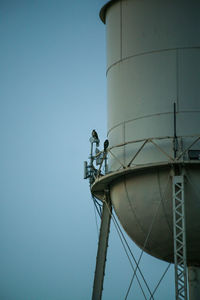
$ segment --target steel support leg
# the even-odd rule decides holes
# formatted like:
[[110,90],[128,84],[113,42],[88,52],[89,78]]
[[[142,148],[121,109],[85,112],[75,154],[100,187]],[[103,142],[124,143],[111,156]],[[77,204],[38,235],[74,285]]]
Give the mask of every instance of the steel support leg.
[[111,213],[112,209],[109,193],[106,193],[106,197],[103,206],[102,214],[100,231],[99,238],[98,248],[96,262],[96,266],[94,279],[93,288],[92,300],[101,300],[103,287],[103,283],[105,271],[106,259],[108,243],[110,228]]
[[192,300],[199,300],[200,298],[200,267],[193,266],[189,266],[188,269],[188,273],[189,291],[189,299]]
[[174,254],[175,276],[176,300],[188,300],[187,293],[187,276],[186,253],[186,245],[185,222],[185,216],[184,193],[184,176],[182,175],[180,176],[173,176],[173,218],[174,240]]

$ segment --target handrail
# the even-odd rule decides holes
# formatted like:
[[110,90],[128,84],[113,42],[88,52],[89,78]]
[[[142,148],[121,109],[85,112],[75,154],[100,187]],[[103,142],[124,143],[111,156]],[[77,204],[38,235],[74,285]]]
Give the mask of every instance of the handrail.
[[[168,161],[172,163],[177,162],[181,159],[186,152],[200,140],[200,135],[187,135],[183,136],[177,136],[177,139],[186,138],[195,138],[195,140],[191,142],[191,144],[185,149],[175,158],[174,158],[169,154],[161,147],[156,143],[156,141],[163,140],[174,140],[174,136],[155,137],[151,138],[141,139],[129,141],[119,144],[110,147],[105,150],[107,151],[101,151],[96,155],[93,157],[94,159],[101,155],[103,153],[104,153],[101,164],[96,175],[96,179],[97,178],[104,175],[101,173],[101,169],[106,158],[108,153],[120,164],[123,169],[129,168],[132,164],[136,158],[142,151],[145,147],[146,145],[150,143],[163,154],[167,157]],[[136,143],[141,143],[143,144],[138,147],[138,150],[133,156],[127,165],[126,165],[122,162],[120,160],[111,150],[118,148],[123,147],[130,144],[138,144]],[[111,173],[115,171],[111,171],[110,173]]]

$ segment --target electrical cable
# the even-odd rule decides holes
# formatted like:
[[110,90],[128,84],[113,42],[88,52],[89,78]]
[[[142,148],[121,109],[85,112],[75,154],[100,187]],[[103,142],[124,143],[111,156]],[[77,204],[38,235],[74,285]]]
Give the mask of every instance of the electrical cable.
[[98,202],[96,198],[94,196],[94,200],[99,209],[100,215],[102,212],[102,205]]
[[101,219],[101,207],[99,203],[97,201],[93,195],[91,195],[94,205],[99,216]]
[[97,232],[97,239],[99,236],[99,230],[97,220],[97,214],[96,210],[95,205],[93,205],[95,217],[95,220]]
[[102,206],[92,194],[91,195],[93,201],[94,207],[95,220],[97,232],[97,236],[99,236],[99,229],[97,219],[97,212],[101,220],[102,212]]

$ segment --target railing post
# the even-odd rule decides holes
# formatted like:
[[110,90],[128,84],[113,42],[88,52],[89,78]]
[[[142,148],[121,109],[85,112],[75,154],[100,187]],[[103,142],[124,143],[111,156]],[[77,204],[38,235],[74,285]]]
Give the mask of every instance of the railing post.
[[97,255],[96,260],[95,276],[94,277],[93,289],[92,300],[101,300],[102,297],[103,285],[105,270],[107,251],[108,246],[108,242],[110,227],[110,222],[111,218],[112,208],[109,191],[105,191],[105,199],[103,203],[103,207],[101,220],[101,224],[99,238]]

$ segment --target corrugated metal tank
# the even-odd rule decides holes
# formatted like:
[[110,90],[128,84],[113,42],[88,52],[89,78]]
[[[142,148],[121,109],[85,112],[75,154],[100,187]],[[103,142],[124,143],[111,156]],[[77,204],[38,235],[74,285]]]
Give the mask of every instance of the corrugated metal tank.
[[[106,24],[107,34],[107,71],[108,93],[108,138],[110,143],[112,155],[109,156],[109,171],[111,176],[122,169],[121,176],[110,181],[110,186],[112,203],[122,225],[129,235],[141,248],[155,256],[168,261],[173,261],[172,189],[171,179],[173,162],[177,163],[177,168],[184,168],[185,178],[187,245],[188,264],[200,265],[200,184],[200,169],[198,160],[193,161],[189,159],[187,148],[200,150],[200,143],[196,140],[200,134],[200,0],[118,0],[108,2],[102,9],[100,14],[102,19]],[[174,101],[176,105],[176,129],[178,148],[176,154],[176,160],[174,160]],[[136,166],[135,172],[123,173],[123,169]],[[148,243],[145,242],[148,235]]]

